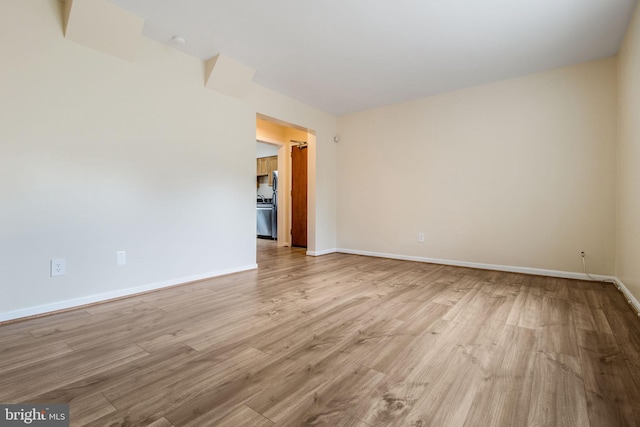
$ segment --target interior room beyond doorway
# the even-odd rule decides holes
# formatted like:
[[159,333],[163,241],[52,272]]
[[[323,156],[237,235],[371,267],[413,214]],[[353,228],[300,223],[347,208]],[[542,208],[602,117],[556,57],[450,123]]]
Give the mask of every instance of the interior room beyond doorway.
[[[256,186],[257,203],[268,200],[274,193],[271,179],[273,171],[277,171],[277,204],[274,208],[277,227],[277,246],[297,246],[306,248],[313,244],[315,228],[313,222],[309,220],[309,201],[315,198],[314,184],[315,180],[314,169],[309,167],[315,156],[315,132],[265,116],[258,115],[256,122],[257,157],[256,162],[257,177]],[[304,151],[303,161],[292,162],[292,150],[299,152]],[[272,169],[265,171],[261,170],[262,165]],[[296,230],[295,239],[292,238],[292,230]],[[300,176],[304,177],[304,182],[300,184]],[[304,173],[299,173],[302,165]],[[276,147],[277,151],[274,157]]]

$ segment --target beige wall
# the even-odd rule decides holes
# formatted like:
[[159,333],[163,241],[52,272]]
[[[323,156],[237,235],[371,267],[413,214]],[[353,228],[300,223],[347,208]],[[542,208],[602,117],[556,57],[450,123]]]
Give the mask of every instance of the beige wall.
[[[0,148],[0,201],[0,274],[3,294],[0,300],[0,320],[51,310],[255,266],[255,195],[256,113],[265,113],[318,131],[318,176],[326,177],[335,172],[334,136],[337,118],[254,84],[243,101],[204,88],[204,63],[142,36],[132,63],[62,38],[62,3],[57,0],[9,0],[0,16]],[[315,249],[335,246],[335,181],[330,178],[319,187],[316,232],[328,234],[317,238]],[[49,261],[53,258],[67,259],[67,276],[49,278]],[[127,250],[127,266],[116,266],[117,250]]]
[[618,180],[617,239],[616,264],[616,274],[636,298],[640,300],[640,194],[639,190],[640,186],[640,9],[637,8],[619,55],[618,70],[619,113]]
[[[616,81],[615,59],[606,59],[354,114],[339,118],[338,171],[338,247],[350,250],[475,263],[571,272],[581,272],[580,250],[586,251],[591,272],[608,275],[614,272],[615,199]],[[425,243],[417,243],[419,232],[425,233]]]

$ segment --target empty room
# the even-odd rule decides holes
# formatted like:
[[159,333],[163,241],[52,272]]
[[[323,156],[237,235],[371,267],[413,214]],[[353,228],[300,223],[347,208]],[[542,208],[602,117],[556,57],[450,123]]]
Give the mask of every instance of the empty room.
[[0,425],[119,426],[636,426],[640,420],[640,13],[637,0],[320,1],[138,0],[4,0],[0,26]]

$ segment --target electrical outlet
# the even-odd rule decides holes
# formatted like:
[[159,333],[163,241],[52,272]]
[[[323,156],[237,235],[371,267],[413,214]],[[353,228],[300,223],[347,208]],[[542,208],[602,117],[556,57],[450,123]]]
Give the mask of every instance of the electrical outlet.
[[581,251],[581,257],[584,258],[585,256],[585,252],[583,251]]
[[62,276],[66,274],[66,260],[64,259],[53,259],[51,260],[50,271],[51,277],[53,277]]
[[418,234],[418,242],[420,243],[424,243],[425,241],[425,237],[424,232],[423,234],[422,232]]
[[122,266],[126,265],[126,251],[117,251],[117,264],[118,266]]

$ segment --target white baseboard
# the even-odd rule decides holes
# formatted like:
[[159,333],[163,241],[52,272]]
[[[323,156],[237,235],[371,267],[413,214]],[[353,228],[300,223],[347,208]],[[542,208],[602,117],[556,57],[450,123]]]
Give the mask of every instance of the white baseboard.
[[338,252],[338,250],[334,248],[333,249],[329,249],[320,251],[308,251],[307,250],[306,255],[313,256],[320,256]]
[[616,278],[615,277],[615,281],[619,290],[621,291],[629,303],[640,317],[640,303],[633,295],[620,279]]
[[[489,264],[450,260],[413,256],[395,254],[381,253],[341,248],[336,249],[336,251],[342,253],[403,260],[454,266],[480,269],[501,271],[526,274],[584,280],[589,280],[588,276],[583,273],[552,270],[524,267]],[[593,279],[618,283],[617,277],[598,275],[590,274]]]
[[114,299],[143,293],[168,287],[230,274],[255,269],[259,266],[256,264],[246,266],[197,275],[169,280],[155,283],[93,295],[49,304],[7,312],[0,313],[0,322],[8,321],[33,316],[41,315],[57,311],[64,310],[95,303],[103,302]]

